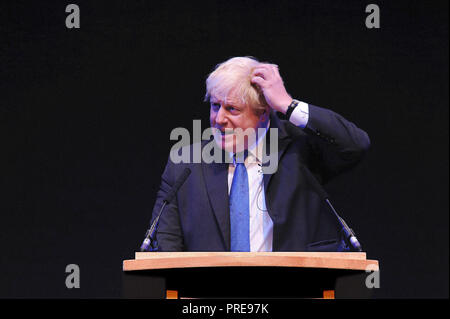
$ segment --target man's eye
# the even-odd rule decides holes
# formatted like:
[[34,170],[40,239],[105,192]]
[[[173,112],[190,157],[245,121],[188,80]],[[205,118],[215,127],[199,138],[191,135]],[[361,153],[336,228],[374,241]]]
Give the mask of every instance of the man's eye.
[[218,110],[220,108],[220,104],[216,103],[211,103],[211,106],[214,110]]

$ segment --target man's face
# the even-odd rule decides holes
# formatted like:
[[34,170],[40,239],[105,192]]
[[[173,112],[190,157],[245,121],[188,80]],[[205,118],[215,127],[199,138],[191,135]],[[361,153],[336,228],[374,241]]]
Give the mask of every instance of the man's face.
[[243,104],[243,103],[231,93],[225,101],[213,95],[210,97],[210,124],[213,129],[217,129],[215,133],[215,141],[224,150],[235,153],[240,152],[248,148],[249,144],[248,139],[243,140],[241,139],[242,135],[239,135],[236,129],[240,129],[247,132],[252,132],[249,129],[255,134],[258,128],[266,124],[265,116],[259,116],[255,114],[252,108],[248,105]]

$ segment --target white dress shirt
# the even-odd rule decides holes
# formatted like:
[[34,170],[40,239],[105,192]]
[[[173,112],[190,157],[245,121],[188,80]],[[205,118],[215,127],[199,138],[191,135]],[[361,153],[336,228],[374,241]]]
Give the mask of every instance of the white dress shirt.
[[[250,251],[263,252],[272,251],[273,233],[273,222],[268,213],[266,206],[261,157],[263,146],[261,142],[264,138],[270,123],[268,123],[265,133],[259,137],[255,146],[249,148],[249,153],[244,163],[247,170],[249,187],[250,243]],[[307,103],[300,102],[291,115],[290,122],[299,127],[304,128],[308,122],[309,114],[309,108]],[[230,193],[235,168],[235,164],[230,163],[228,173],[228,195]],[[228,155],[233,156],[233,154]]]

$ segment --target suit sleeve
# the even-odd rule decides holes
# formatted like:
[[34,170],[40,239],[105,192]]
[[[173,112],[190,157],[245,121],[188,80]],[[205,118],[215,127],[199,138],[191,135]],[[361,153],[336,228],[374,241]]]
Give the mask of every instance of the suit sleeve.
[[[166,205],[160,218],[156,236],[158,246],[160,251],[184,251],[183,237],[176,196],[172,201],[172,202]],[[156,202],[152,214],[152,221],[156,218],[163,204],[163,200],[172,187],[175,181],[176,173],[175,165],[171,162],[170,157],[162,176],[160,188],[157,194]]]
[[303,130],[308,136],[308,142],[312,153],[308,163],[311,170],[320,178],[322,183],[325,183],[337,175],[354,167],[364,157],[370,146],[370,140],[367,133],[340,115],[328,109],[318,107],[310,104],[309,107],[309,117],[307,125]]

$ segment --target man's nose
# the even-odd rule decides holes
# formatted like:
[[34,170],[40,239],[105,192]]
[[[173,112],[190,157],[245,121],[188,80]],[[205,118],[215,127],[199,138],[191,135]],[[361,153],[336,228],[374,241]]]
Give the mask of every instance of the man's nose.
[[227,120],[224,108],[221,106],[217,112],[215,122],[216,120],[216,123],[222,126],[227,123],[226,122]]

